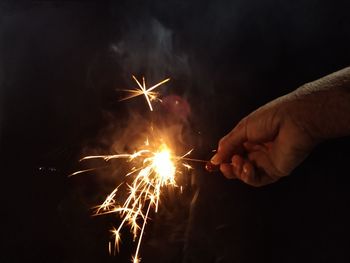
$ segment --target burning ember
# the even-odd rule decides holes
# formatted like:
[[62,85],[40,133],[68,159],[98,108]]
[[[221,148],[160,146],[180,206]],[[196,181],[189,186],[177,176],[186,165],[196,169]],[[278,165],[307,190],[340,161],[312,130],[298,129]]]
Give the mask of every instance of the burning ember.
[[122,99],[121,100],[121,101],[130,99],[139,96],[144,95],[150,109],[150,111],[154,111],[151,103],[153,101],[162,101],[158,98],[159,94],[153,90],[157,89],[156,88],[169,81],[171,79],[169,78],[168,78],[156,84],[149,88],[146,88],[145,78],[143,76],[142,81],[142,86],[141,84],[137,78],[133,75],[132,76],[133,80],[134,79],[138,86],[139,87],[135,89],[131,89],[121,90],[130,93],[130,95]]

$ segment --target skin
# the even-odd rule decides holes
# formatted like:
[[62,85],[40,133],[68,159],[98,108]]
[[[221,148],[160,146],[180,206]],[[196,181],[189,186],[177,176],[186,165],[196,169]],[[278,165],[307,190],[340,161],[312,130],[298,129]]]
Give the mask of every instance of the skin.
[[241,120],[232,131],[222,138],[219,142],[217,152],[210,161],[214,164],[220,165],[220,169],[224,176],[230,179],[239,179],[248,184],[257,187],[272,183],[290,174],[310,153],[317,144],[327,139],[350,135],[350,66],[318,80],[304,85],[292,92],[282,97],[276,99],[259,108]]

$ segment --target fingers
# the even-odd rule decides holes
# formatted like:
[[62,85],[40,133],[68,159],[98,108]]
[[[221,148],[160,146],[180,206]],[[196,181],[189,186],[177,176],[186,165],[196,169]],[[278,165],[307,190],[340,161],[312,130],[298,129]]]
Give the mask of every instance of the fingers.
[[[238,155],[234,155],[232,158],[231,163],[224,163],[220,165],[220,170],[226,178],[231,179],[236,179],[236,178],[240,179],[242,177],[243,171],[244,166],[245,168],[245,162],[246,162],[242,157]],[[247,172],[247,170],[246,170],[243,172]]]
[[231,179],[239,179],[245,182],[249,180],[250,180],[250,178],[254,177],[255,173],[253,165],[248,161],[243,159],[242,157],[238,155],[234,155],[230,164],[226,163],[220,165],[220,170],[224,175],[226,178]]
[[220,165],[220,170],[227,179],[235,179],[236,177],[235,173],[234,173],[232,165],[227,163],[225,163]]
[[242,171],[243,163],[244,162],[243,158],[238,155],[234,155],[231,161],[231,163],[224,163],[220,165],[220,170],[224,175],[225,177],[229,179],[233,179],[237,178],[237,175],[240,175]]
[[244,161],[242,157],[238,155],[234,155],[232,158],[232,164],[233,170],[236,175],[240,175],[241,174],[243,169]]
[[217,153],[212,157],[211,162],[216,165],[220,165],[220,169],[224,176],[230,179],[237,178],[250,185],[255,186],[262,186],[273,182],[279,179],[281,172],[275,166],[273,160],[271,160],[271,152],[273,148],[273,144],[275,139],[278,134],[280,125],[280,117],[278,109],[271,108],[270,106],[265,106],[260,109],[252,113],[240,121],[238,125],[228,134],[221,139],[219,143]]
[[244,160],[240,155],[234,155],[232,159],[232,164],[225,163],[220,165],[220,169],[224,176],[229,179],[238,179],[251,186],[258,187],[269,184],[278,180],[278,178],[272,177],[265,172],[265,171],[254,166],[253,162],[249,160]]

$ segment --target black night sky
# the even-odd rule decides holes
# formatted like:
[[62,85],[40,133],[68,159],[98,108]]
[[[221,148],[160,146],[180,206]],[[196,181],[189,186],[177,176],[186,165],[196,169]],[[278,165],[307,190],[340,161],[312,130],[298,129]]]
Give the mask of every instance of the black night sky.
[[[1,262],[129,262],[135,247],[125,230],[120,256],[109,256],[107,246],[110,236],[109,229],[119,221],[113,216],[91,217],[91,207],[103,201],[103,197],[115,187],[115,174],[110,178],[113,168],[69,178],[69,174],[83,167],[77,162],[84,154],[110,152],[116,144],[116,134],[123,135],[119,147],[130,151],[132,138],[138,134],[130,128],[131,123],[138,127],[140,120],[150,118],[164,127],[181,123],[181,128],[176,136],[182,137],[182,142],[194,148],[193,158],[209,159],[219,139],[234,127],[240,119],[261,105],[293,90],[303,84],[350,65],[350,5],[348,1],[298,0],[294,1],[260,0],[192,0],[132,1],[33,1],[1,1],[0,6],[0,134],[1,214]],[[182,196],[171,192],[165,193],[160,212],[151,219],[141,250],[142,262],[224,263],[228,262],[239,263],[350,262],[349,172],[350,142],[348,137],[321,143],[300,167],[290,176],[272,185],[255,188],[234,180],[228,181],[219,173],[208,173],[198,164],[195,171],[188,175]],[[152,84],[170,75],[171,83],[160,91],[168,99],[157,106],[157,113],[150,114],[142,97],[128,102],[121,102],[119,89],[132,86],[131,74],[144,75]],[[176,95],[189,105],[191,113],[172,111],[171,100]]]

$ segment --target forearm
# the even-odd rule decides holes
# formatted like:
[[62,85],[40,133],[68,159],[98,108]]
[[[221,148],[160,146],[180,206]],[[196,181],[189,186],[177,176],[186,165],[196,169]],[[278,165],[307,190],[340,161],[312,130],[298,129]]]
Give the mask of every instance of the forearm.
[[293,102],[290,103],[287,110],[291,112],[292,118],[301,125],[310,136],[317,140],[346,136],[350,135],[350,67],[349,67],[329,75],[310,83],[307,83],[288,95]]

